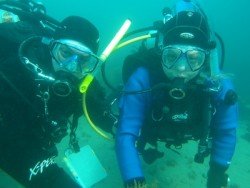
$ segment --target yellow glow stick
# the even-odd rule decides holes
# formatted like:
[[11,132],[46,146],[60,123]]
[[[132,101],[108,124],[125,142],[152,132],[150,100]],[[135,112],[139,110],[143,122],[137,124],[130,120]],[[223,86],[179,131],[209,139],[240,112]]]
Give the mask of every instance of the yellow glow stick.
[[[131,21],[128,19],[127,19],[119,30],[115,36],[108,45],[100,56],[102,63],[104,63],[110,54],[117,45],[129,28],[131,24]],[[86,92],[89,86],[94,78],[95,73],[96,71],[92,73],[94,74],[90,74],[84,79],[79,88],[80,92],[82,93]]]
[[105,61],[108,57],[112,51],[116,46],[122,38],[127,31],[131,24],[131,21],[128,19],[127,19],[122,26],[115,36],[109,44],[105,49],[101,55],[100,58],[104,63]]
[[[103,137],[109,140],[113,140],[112,139],[96,127],[92,121],[91,120],[88,113],[86,105],[86,93],[89,86],[93,80],[96,71],[94,71],[93,74],[90,74],[86,76],[79,88],[80,92],[83,93],[83,110],[86,118],[91,127],[99,134]],[[131,20],[127,19],[114,37],[109,44],[105,49],[101,55],[100,58],[103,64],[106,60],[125,34],[129,28],[131,24]]]

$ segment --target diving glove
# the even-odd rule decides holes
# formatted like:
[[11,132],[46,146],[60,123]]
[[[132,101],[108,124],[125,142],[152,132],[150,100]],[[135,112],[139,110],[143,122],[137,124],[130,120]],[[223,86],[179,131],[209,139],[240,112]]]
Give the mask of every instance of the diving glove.
[[142,154],[143,159],[147,164],[151,164],[158,159],[163,157],[164,155],[164,153],[159,151],[156,149],[149,148],[149,149],[144,150],[144,152]]

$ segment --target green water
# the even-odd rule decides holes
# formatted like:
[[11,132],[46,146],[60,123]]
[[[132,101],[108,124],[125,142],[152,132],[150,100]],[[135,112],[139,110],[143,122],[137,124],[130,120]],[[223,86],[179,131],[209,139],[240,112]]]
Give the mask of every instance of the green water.
[[[233,74],[233,80],[239,96],[240,112],[240,120],[238,132],[237,147],[229,172],[231,179],[232,187],[236,187],[245,188],[249,187],[250,171],[250,165],[249,161],[250,157],[250,121],[249,117],[250,109],[249,87],[250,55],[250,50],[249,46],[250,38],[250,13],[249,9],[250,5],[250,1],[246,0],[240,0],[236,1],[230,0],[199,0],[209,18],[214,30],[220,34],[224,41],[226,49],[225,64],[224,71]],[[164,6],[170,6],[176,1],[172,0],[146,0],[148,1],[136,0],[119,1],[111,0],[107,1],[99,0],[73,0],[69,1],[63,0],[44,0],[42,1],[47,8],[48,14],[60,20],[69,15],[77,15],[82,16],[88,19],[96,25],[100,32],[100,52],[102,51],[122,24],[125,19],[129,18],[133,21],[130,30],[152,25],[153,21],[161,19],[161,11]],[[190,188],[188,187],[196,188],[205,187],[207,167],[207,160],[204,165],[198,165],[193,162],[193,156],[196,150],[196,143],[191,143],[181,150],[179,155],[169,150],[165,151],[165,157],[150,166],[143,163],[145,174],[150,185],[155,188]],[[77,131],[82,145],[89,144],[95,150],[96,154],[106,170],[108,174],[107,178],[95,185],[94,188],[99,188],[122,187],[122,182],[115,158],[114,143],[104,140],[95,133],[87,124],[83,118],[81,121],[81,128]],[[107,62],[108,71],[111,83],[115,84],[119,84],[122,61],[124,54],[130,53],[133,48],[126,48],[112,55],[111,60]],[[5,175],[1,174],[0,188],[8,188],[6,182],[8,182],[10,188],[18,186],[13,181],[8,179]],[[66,145],[66,141],[58,146],[60,151],[63,151]]]

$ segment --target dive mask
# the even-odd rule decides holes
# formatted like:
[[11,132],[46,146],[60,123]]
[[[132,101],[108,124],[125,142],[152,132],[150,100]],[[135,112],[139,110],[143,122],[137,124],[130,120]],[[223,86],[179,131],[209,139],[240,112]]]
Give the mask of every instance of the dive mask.
[[163,47],[162,56],[162,65],[168,69],[172,69],[179,60],[184,57],[185,58],[186,58],[188,66],[190,67],[191,71],[196,71],[200,69],[204,65],[206,57],[208,53],[208,52],[200,48],[194,47],[182,48],[175,46],[168,46],[164,48]]
[[74,75],[79,78],[83,78],[86,74],[93,72],[96,67],[97,67],[99,60],[99,59],[88,47],[81,43],[73,40],[63,39],[61,40],[57,40],[52,42],[50,46],[50,51],[52,56],[55,61],[53,64],[55,71],[63,70],[64,71],[72,73]]

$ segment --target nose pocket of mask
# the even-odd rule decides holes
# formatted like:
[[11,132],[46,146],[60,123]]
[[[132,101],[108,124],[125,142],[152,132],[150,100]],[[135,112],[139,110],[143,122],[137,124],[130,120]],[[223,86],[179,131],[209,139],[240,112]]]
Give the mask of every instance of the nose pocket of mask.
[[76,72],[78,67],[78,64],[77,59],[78,59],[77,55],[75,55],[71,57],[66,61],[62,63],[62,67],[66,69],[71,72]]

